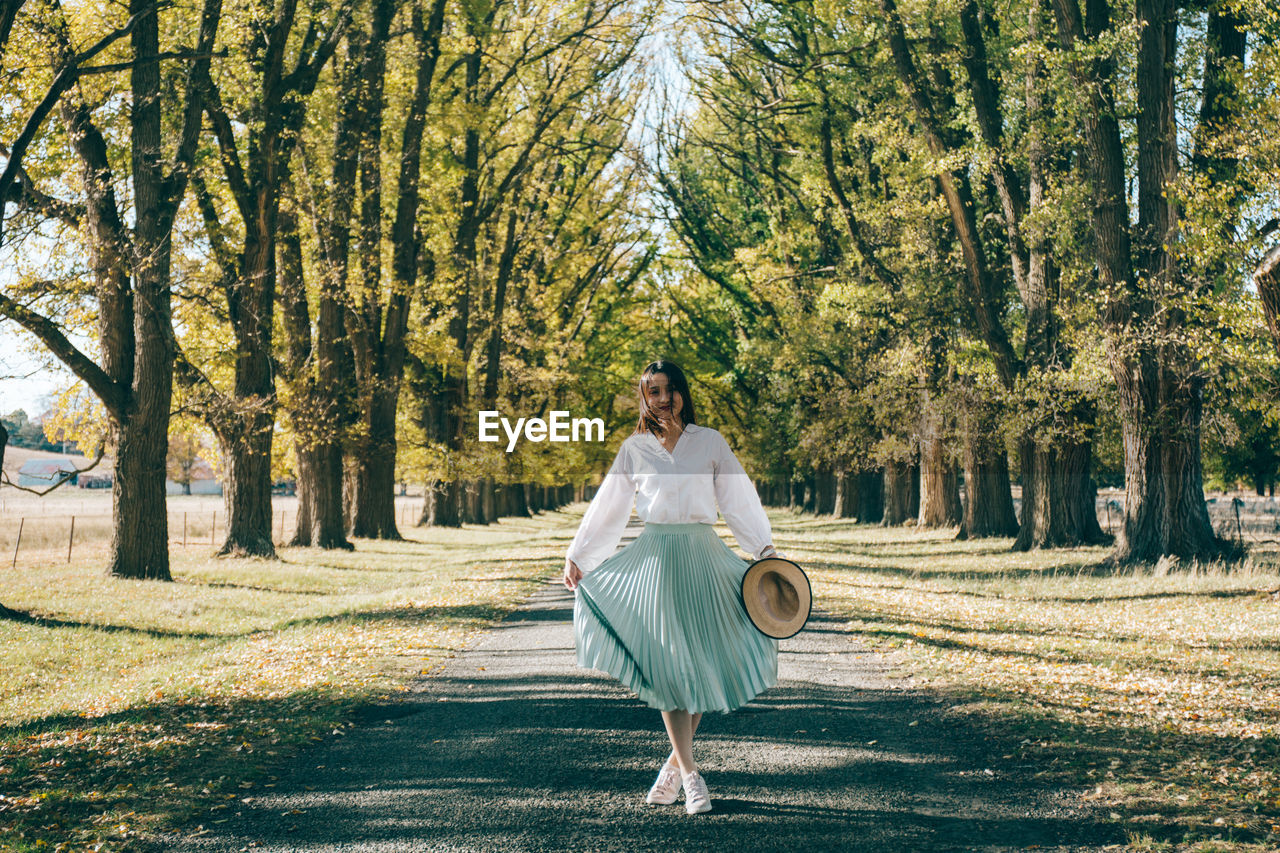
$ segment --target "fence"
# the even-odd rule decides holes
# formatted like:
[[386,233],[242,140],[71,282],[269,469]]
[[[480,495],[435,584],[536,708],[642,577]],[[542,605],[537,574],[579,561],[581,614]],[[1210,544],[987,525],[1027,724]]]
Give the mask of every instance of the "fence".
[[[95,551],[105,552],[112,530],[109,502],[83,501],[53,507],[64,512],[47,512],[39,502],[19,504],[9,500],[7,509],[18,511],[11,514],[0,509],[0,566],[71,563],[78,553],[83,557]],[[1205,500],[1210,521],[1219,536],[1249,544],[1280,544],[1280,499],[1249,496],[1215,495]],[[226,535],[226,510],[198,504],[189,508],[168,512],[169,541],[172,548],[217,547]],[[1109,533],[1117,534],[1123,519],[1124,492],[1101,493],[1095,502],[1100,526]],[[273,510],[272,536],[277,546],[284,546],[293,538],[297,519],[296,500]],[[412,528],[420,517],[424,506],[420,499],[396,502],[396,521],[402,529]]]
[[[48,511],[37,503],[18,504],[10,501],[15,512],[11,514],[0,511],[0,566],[71,563],[78,555],[82,557],[94,552],[104,552],[112,534],[112,521],[108,502],[86,501],[54,508],[64,512]],[[225,509],[200,506],[191,509],[171,510],[167,515],[169,542],[173,548],[203,547],[207,549],[219,546],[225,537],[227,518]],[[273,509],[272,538],[277,546],[286,546],[295,534],[297,519],[296,500],[291,507]],[[419,501],[399,503],[396,508],[397,522],[403,530],[412,527],[420,517],[424,505]]]

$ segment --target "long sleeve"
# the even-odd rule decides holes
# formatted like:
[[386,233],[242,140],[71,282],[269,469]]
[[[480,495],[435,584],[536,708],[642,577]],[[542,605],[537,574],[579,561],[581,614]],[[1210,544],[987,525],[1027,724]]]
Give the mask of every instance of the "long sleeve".
[[625,443],[617,453],[610,470],[603,479],[600,487],[589,506],[569,547],[567,556],[586,574],[615,552],[631,513],[637,487],[631,471],[628,449]]
[[714,468],[714,483],[716,499],[720,512],[741,548],[757,560],[772,542],[771,526],[754,485],[725,440],[717,433],[719,449]]

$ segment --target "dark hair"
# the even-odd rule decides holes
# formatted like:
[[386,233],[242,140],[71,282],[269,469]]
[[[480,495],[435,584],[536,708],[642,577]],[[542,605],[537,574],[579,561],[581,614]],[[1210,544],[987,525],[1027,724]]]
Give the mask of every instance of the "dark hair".
[[635,433],[649,432],[658,435],[663,435],[662,422],[650,411],[647,400],[647,391],[650,378],[659,373],[667,375],[670,389],[682,396],[682,405],[680,415],[683,425],[696,423],[695,413],[687,379],[679,366],[669,361],[657,360],[646,366],[639,379],[638,388],[640,403],[640,413]]

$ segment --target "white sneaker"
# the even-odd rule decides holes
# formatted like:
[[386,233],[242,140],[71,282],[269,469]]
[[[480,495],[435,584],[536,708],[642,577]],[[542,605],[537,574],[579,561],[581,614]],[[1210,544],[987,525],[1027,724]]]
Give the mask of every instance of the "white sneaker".
[[687,814],[692,814],[710,811],[712,807],[705,781],[698,771],[683,775],[683,785],[685,793],[685,802]]
[[669,760],[662,767],[658,776],[647,796],[646,801],[651,804],[669,805],[675,803],[681,787],[681,773],[677,765],[672,764]]

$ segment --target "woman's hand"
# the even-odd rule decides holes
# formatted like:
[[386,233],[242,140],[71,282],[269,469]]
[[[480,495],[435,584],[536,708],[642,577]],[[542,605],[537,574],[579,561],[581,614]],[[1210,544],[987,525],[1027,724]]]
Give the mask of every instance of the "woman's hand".
[[575,590],[583,574],[575,562],[570,559],[566,559],[566,565],[563,578],[564,583],[568,589]]

